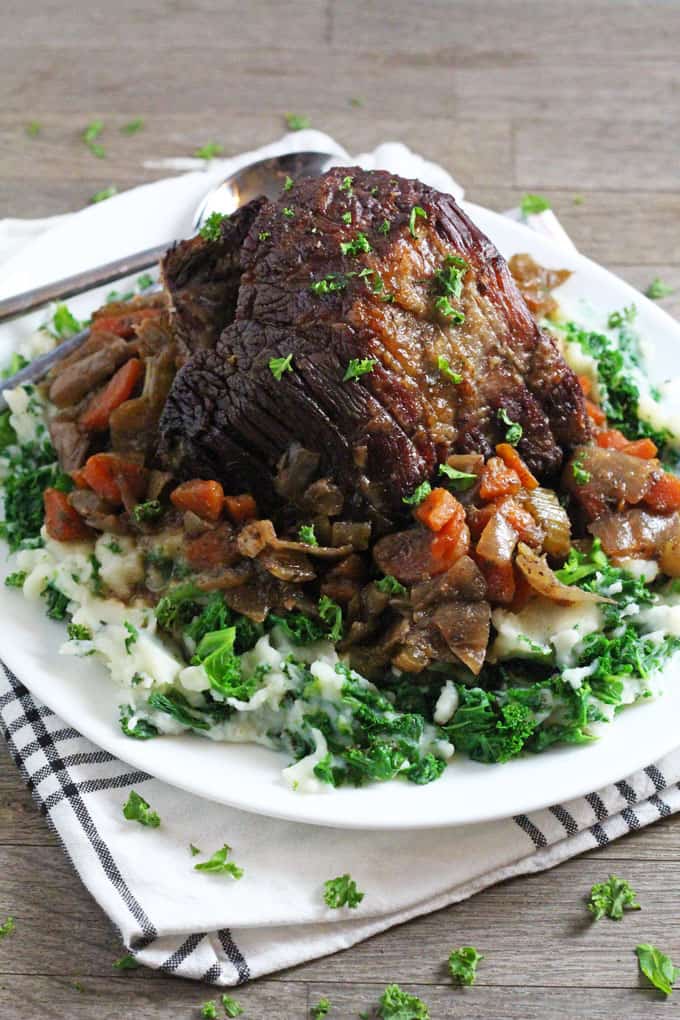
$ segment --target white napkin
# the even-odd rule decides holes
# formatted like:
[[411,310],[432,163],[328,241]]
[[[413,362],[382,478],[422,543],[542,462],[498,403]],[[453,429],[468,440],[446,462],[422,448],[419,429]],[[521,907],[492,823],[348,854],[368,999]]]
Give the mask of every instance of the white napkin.
[[[535,813],[488,824],[408,833],[345,831],[293,824],[244,813],[194,797],[138,772],[93,745],[32,697],[21,681],[6,670],[0,674],[0,721],[11,753],[87,888],[119,929],[125,945],[145,965],[185,977],[227,986],[342,949],[393,925],[460,900],[504,878],[548,868],[680,809],[680,751],[600,792]],[[445,171],[392,142],[358,158],[363,165],[417,177],[461,197],[462,191]],[[261,151],[207,168],[212,175],[255,157],[314,145],[348,159],[333,141],[316,132],[299,132]],[[329,910],[323,900],[324,881],[349,872],[365,895],[357,909]],[[51,222],[0,221],[0,261],[16,253]],[[196,872],[193,865],[226,844],[233,848],[233,860],[245,870],[242,879]],[[161,816],[160,828],[146,828],[124,819],[121,808],[132,788],[139,792]],[[531,225],[555,237],[561,228],[550,212],[532,218]],[[202,857],[192,857],[190,843],[202,849]]]

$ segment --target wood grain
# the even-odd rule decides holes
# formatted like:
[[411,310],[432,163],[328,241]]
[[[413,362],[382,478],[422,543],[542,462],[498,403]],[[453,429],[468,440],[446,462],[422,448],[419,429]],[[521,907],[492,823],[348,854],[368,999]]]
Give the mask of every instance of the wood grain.
[[[677,288],[662,304],[680,318],[680,4],[667,0],[500,0],[429,0],[425,5],[406,0],[253,0],[155,0],[142,4],[129,0],[4,0],[0,53],[0,216],[41,216],[79,208],[102,187],[125,189],[163,175],[148,162],[192,153],[207,141],[221,142],[227,154],[258,146],[282,133],[287,110],[303,114],[355,153],[396,138],[451,169],[472,200],[501,211],[516,204],[524,190],[545,193],[579,248],[643,290],[656,275]],[[635,1020],[677,1012],[639,979],[632,949],[638,941],[654,941],[680,960],[677,908],[680,823],[671,817],[557,869],[495,887],[475,898],[391,931],[335,956],[253,983],[236,993],[249,1020],[302,1020],[322,994],[331,997],[338,1020],[372,1008],[386,984],[396,980],[428,1001],[433,1019],[470,1016],[485,1020],[602,1020],[611,1016]],[[10,912],[17,920],[16,934],[0,943],[0,1017],[10,1020],[153,1020],[194,1016],[215,991],[144,970],[119,975],[110,965],[122,953],[117,933],[81,885],[8,757],[0,748],[0,921]],[[618,922],[591,924],[583,904],[588,888],[613,870],[631,880],[645,909]],[[474,989],[454,990],[444,963],[452,946],[474,942],[486,956]],[[81,140],[84,126],[95,118],[103,121],[104,160],[95,158]],[[144,118],[144,130],[127,137],[119,129],[135,116]],[[24,128],[34,119],[43,125],[35,139]]]

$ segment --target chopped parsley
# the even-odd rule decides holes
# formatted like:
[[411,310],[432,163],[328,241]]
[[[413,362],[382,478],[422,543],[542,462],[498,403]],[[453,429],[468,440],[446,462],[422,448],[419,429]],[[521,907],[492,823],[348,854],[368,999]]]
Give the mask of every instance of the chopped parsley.
[[119,719],[121,730],[123,734],[133,739],[144,740],[150,739],[158,735],[159,731],[153,724],[143,719],[136,719],[134,725],[130,725],[131,721],[135,715],[135,710],[129,705],[119,707]]
[[202,851],[196,846],[192,843],[190,843],[189,848],[192,857],[200,855]]
[[523,429],[520,424],[511,420],[505,408],[500,408],[497,413],[498,420],[508,428],[505,434],[505,441],[513,446],[517,446],[523,435]]
[[438,472],[449,480],[450,484],[449,488],[455,491],[465,491],[471,488],[478,480],[478,476],[474,473],[464,472],[454,468],[445,463],[441,463],[438,468]]
[[352,215],[350,211],[347,211],[343,213],[341,218],[343,222],[348,225],[352,223]]
[[412,237],[416,238],[416,219],[420,217],[428,220],[428,214],[421,206],[413,206],[410,212],[409,221],[409,231]]
[[86,323],[78,320],[70,311],[66,303],[57,304],[50,323],[47,330],[58,339],[63,339],[79,333],[85,327]]
[[194,870],[216,874],[229,874],[235,879],[240,879],[244,873],[243,869],[239,867],[232,861],[228,860],[229,855],[231,852],[231,847],[225,844],[222,848],[218,850],[206,861],[194,865]]
[[294,182],[291,177],[287,175],[284,182],[283,189],[285,191],[293,190],[292,189],[294,186]]
[[224,149],[222,144],[215,142],[209,142],[198,148],[194,153],[194,157],[206,160],[211,160],[222,153]]
[[352,186],[354,178],[351,176],[345,176],[339,188],[340,191],[343,191],[350,195],[352,194]]
[[339,604],[324,595],[319,599],[318,608],[320,619],[329,626],[328,639],[334,643],[340,641],[343,635],[343,627],[342,610]]
[[383,219],[382,223],[377,227],[377,232],[386,235],[390,232],[391,224],[388,219]]
[[623,919],[624,909],[637,910],[642,909],[636,898],[637,894],[626,880],[611,874],[606,882],[593,884],[587,906],[596,921],[606,917],[616,920]]
[[340,250],[343,255],[357,256],[361,253],[371,253],[373,250],[365,234],[359,231],[353,240],[340,243]]
[[551,205],[547,199],[537,194],[525,193],[520,200],[520,210],[523,216],[535,215],[550,209]]
[[92,640],[92,632],[86,625],[71,623],[67,624],[67,634],[69,640],[80,641],[87,641]]
[[355,909],[363,899],[365,894],[359,891],[354,880],[347,873],[336,878],[328,880],[324,883],[324,900],[327,906],[333,909],[338,909],[344,907]]
[[[163,509],[158,499],[153,499],[136,505],[133,510],[133,517],[137,523],[148,523],[156,521],[163,514]],[[120,546],[118,550],[120,553]]]
[[268,239],[271,235],[271,231],[261,231],[258,235],[258,240],[260,241],[264,241]]
[[345,371],[342,382],[344,382],[356,379],[366,374],[372,373],[375,367],[378,363],[377,359],[367,358],[365,359],[351,359]]
[[106,154],[104,148],[97,140],[103,131],[103,121],[96,120],[89,123],[83,131],[82,138],[92,154],[98,158],[104,158]]
[[234,1018],[242,1015],[244,1011],[242,1007],[237,1000],[225,993],[221,996],[221,1000],[223,1008],[227,1017]]
[[445,260],[443,268],[437,270],[434,275],[434,283],[435,291],[444,296],[449,296],[459,299],[463,290],[463,278],[470,267],[468,262],[460,256],[454,255],[448,255]]
[[448,959],[448,968],[453,981],[462,986],[472,986],[475,982],[477,965],[485,957],[472,946],[464,946],[451,952]]
[[660,300],[674,293],[675,288],[672,287],[664,283],[659,277],[655,277],[650,283],[644,292],[647,297],[653,300]]
[[649,944],[639,944],[635,949],[640,970],[645,977],[660,991],[667,997],[672,994],[674,984],[680,975],[680,968],[675,967],[669,957],[656,947]]
[[437,368],[442,377],[446,379],[450,382],[457,385],[463,381],[463,376],[453,370],[447,357],[440,354],[437,358]]
[[311,126],[310,120],[307,116],[290,113],[285,113],[285,119],[286,125],[290,131],[297,131],[307,129]]
[[408,496],[402,498],[402,502],[410,506],[417,506],[424,501],[427,496],[432,492],[429,481],[425,480]]
[[7,367],[0,372],[0,378],[5,379],[11,378],[29,364],[29,361],[19,353],[14,352],[11,357]]
[[160,826],[160,818],[158,814],[150,808],[150,804],[135,791],[131,790],[127,801],[123,807],[123,814],[126,819],[136,821],[143,826],[155,828]]
[[445,318],[455,323],[459,324],[465,322],[465,315],[461,310],[457,309],[452,306],[448,297],[444,296],[440,296],[435,299],[434,306],[437,311]]
[[121,126],[120,133],[130,136],[139,132],[144,126],[144,122],[142,118],[136,118]]
[[0,926],[0,939],[3,939],[13,933],[16,927],[14,919],[12,916],[8,916],[4,922]]
[[46,601],[46,615],[50,618],[59,621],[65,620],[68,613],[69,598],[55,585],[54,581],[49,581],[41,592],[41,597]]
[[16,571],[9,574],[5,579],[4,585],[10,588],[22,588],[27,576],[27,571]]
[[17,450],[6,454],[6,462],[8,470],[3,482],[4,510],[4,521],[0,522],[0,534],[7,542],[12,553],[22,548],[35,548],[42,545],[40,533],[44,519],[43,494],[46,488],[56,488],[62,491],[70,491],[72,484],[70,477],[62,472],[56,460],[55,452],[49,441],[26,443]]
[[318,546],[319,544],[315,533],[315,529],[313,524],[301,526],[298,533],[300,542],[304,543],[311,546]]
[[285,372],[293,371],[292,364],[293,354],[291,353],[284,357],[274,357],[269,360],[268,365],[270,372],[277,381],[280,381]]
[[323,1020],[327,1015],[331,1007],[331,1001],[326,997],[322,997],[317,1004],[311,1007],[310,1014],[312,1020]]
[[313,282],[310,286],[310,290],[317,295],[323,295],[340,291],[346,288],[347,284],[347,278],[340,274],[328,274],[323,279]]
[[141,965],[133,955],[128,953],[113,963],[112,967],[118,970],[130,970],[139,969]]
[[91,204],[97,204],[114,196],[118,193],[116,188],[113,184],[95,193],[90,197],[89,202]]
[[137,278],[137,285],[140,291],[143,291],[148,289],[154,285],[154,278],[148,273],[144,273]]
[[404,991],[395,983],[386,988],[379,1001],[377,1016],[381,1020],[430,1020],[430,1015],[428,1007],[420,998]]
[[41,133],[42,129],[42,124],[35,120],[29,122],[26,126],[25,130],[27,135],[31,138],[35,138]]
[[289,206],[284,207],[282,211],[284,216],[289,219],[294,218],[295,212],[293,208]]
[[128,621],[123,621],[123,625],[129,635],[124,642],[126,651],[128,655],[131,654],[131,647],[138,641],[139,633],[136,627]]
[[216,1002],[213,999],[204,1003],[201,1008],[201,1016],[207,1020],[217,1020],[218,1015]]
[[385,577],[375,582],[376,587],[381,593],[398,596],[402,596],[407,594],[407,589],[392,575],[386,575]]
[[585,454],[582,453],[579,457],[575,458],[572,463],[572,473],[575,483],[580,486],[589,483],[592,477],[590,472],[583,467],[583,462]]
[[210,241],[216,241],[220,240],[222,224],[229,219],[229,215],[216,212],[212,212],[199,231],[200,236],[205,240]]

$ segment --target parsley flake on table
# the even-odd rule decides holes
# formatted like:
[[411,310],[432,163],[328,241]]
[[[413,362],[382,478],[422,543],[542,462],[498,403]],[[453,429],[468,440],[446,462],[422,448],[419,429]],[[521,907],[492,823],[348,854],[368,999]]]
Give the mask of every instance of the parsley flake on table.
[[357,889],[356,883],[348,873],[333,879],[327,880],[324,884],[324,900],[327,906],[333,909],[338,909],[344,907],[355,909],[363,899],[365,894]]
[[26,126],[25,130],[27,135],[31,138],[35,138],[41,133],[42,129],[42,124],[35,120],[29,122]]
[[200,236],[205,240],[210,241],[216,241],[220,238],[222,222],[229,219],[229,214],[222,214],[218,212],[212,212],[199,231]]
[[225,993],[221,996],[221,1000],[223,1008],[227,1017],[234,1018],[242,1015],[244,1012],[243,1008],[237,1000]]
[[535,215],[551,208],[550,202],[542,196],[530,193],[525,193],[520,200],[520,210],[523,216]]
[[128,633],[128,637],[124,641],[126,651],[128,655],[131,654],[131,647],[138,641],[139,633],[136,627],[128,621],[123,621],[123,625]]
[[141,965],[133,955],[128,953],[119,959],[113,962],[112,967],[118,970],[130,970],[139,969]]
[[200,855],[202,851],[196,846],[192,843],[190,843],[189,846],[190,853],[192,857]]
[[416,219],[420,217],[425,219],[429,218],[427,213],[421,206],[413,206],[410,212],[409,221],[409,231],[412,237],[416,238]]
[[358,232],[353,240],[340,243],[340,250],[343,255],[357,256],[361,253],[371,253],[373,250],[368,239],[364,233]]
[[276,357],[269,360],[268,365],[270,372],[277,381],[280,381],[284,373],[292,370],[292,363],[293,355],[292,353],[284,357]]
[[158,814],[150,808],[150,804],[135,791],[131,790],[127,801],[123,808],[123,814],[126,819],[136,821],[142,825],[147,827],[156,828],[160,826],[160,818]]
[[457,385],[463,381],[463,376],[453,370],[447,357],[440,354],[437,358],[437,368],[442,377]]
[[513,421],[510,418],[505,408],[500,408],[496,414],[500,422],[507,426],[507,430],[505,434],[505,441],[511,445],[516,446],[522,438],[523,433],[523,429],[521,425]]
[[680,975],[680,968],[675,967],[669,957],[656,947],[649,944],[640,944],[635,948],[640,970],[652,985],[668,997],[672,994],[674,984]]
[[311,546],[318,546],[318,541],[315,534],[315,529],[313,524],[308,525],[302,525],[299,529],[298,535],[299,537],[299,541]]
[[675,288],[672,287],[664,283],[659,277],[655,277],[650,283],[644,292],[647,297],[653,300],[660,300],[674,293]]
[[8,916],[4,923],[0,925],[0,940],[5,938],[14,932],[16,926],[13,916]]
[[226,844],[218,850],[206,861],[194,865],[194,870],[217,874],[229,874],[235,879],[239,879],[244,875],[244,870],[228,859],[231,852],[231,847]]
[[111,185],[93,194],[89,200],[89,204],[97,204],[110,198],[115,196],[118,192],[116,186]]
[[90,150],[92,154],[99,158],[104,158],[106,154],[104,148],[97,141],[103,130],[103,121],[96,120],[89,123],[83,131],[82,136],[83,140]]
[[142,118],[136,118],[119,127],[120,133],[130,136],[139,132],[144,126],[144,122]]
[[622,919],[624,910],[637,910],[642,909],[636,898],[637,894],[626,880],[611,874],[606,882],[593,884],[587,906],[596,921],[606,916],[615,920]]
[[449,480],[450,484],[450,488],[454,491],[465,491],[472,487],[478,480],[478,476],[474,473],[470,473],[458,470],[445,463],[441,463],[438,468],[438,472]]
[[217,1006],[216,1001],[212,1000],[204,1003],[201,1008],[201,1016],[207,1020],[217,1020],[218,1015],[217,1010]]
[[472,986],[475,982],[477,965],[485,957],[472,946],[463,946],[450,953],[448,960],[448,968],[453,981],[462,986]]
[[353,380],[372,372],[378,363],[377,359],[367,358],[365,359],[351,359],[347,367],[343,376],[343,382]]
[[375,582],[375,586],[381,593],[385,594],[401,596],[402,595],[406,595],[407,589],[392,575],[386,575],[385,577]]
[[402,498],[402,502],[410,506],[418,506],[432,491],[429,481],[425,480],[408,496]]
[[428,1007],[420,998],[404,991],[396,984],[388,985],[380,999],[376,1015],[382,1020],[430,1020],[430,1015]]
[[286,113],[284,116],[287,127],[291,131],[297,131],[307,129],[311,126],[311,121],[307,116],[290,113]]
[[322,997],[315,1006],[312,1006],[310,1010],[310,1015],[313,1020],[323,1020],[327,1015],[331,1007],[330,1000],[326,997]]
[[209,142],[199,148],[194,152],[194,156],[207,161],[213,159],[224,151],[224,148],[222,144],[215,142]]

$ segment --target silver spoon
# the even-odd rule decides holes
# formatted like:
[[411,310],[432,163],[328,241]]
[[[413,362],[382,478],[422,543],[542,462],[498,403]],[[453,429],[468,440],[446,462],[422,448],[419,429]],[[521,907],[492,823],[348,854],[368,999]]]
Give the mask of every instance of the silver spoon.
[[[212,213],[229,215],[254,198],[263,195],[271,199],[279,196],[287,177],[294,178],[320,175],[334,163],[336,158],[331,154],[312,151],[299,151],[263,160],[244,166],[226,178],[203,198],[194,215],[194,231],[199,230]],[[11,319],[50,302],[63,300],[151,267],[161,259],[171,245],[166,243],[28,291],[8,299],[0,300],[0,321]],[[3,380],[0,396],[0,412],[7,408],[3,391],[28,382],[35,383],[42,379],[53,365],[77,350],[89,336],[89,328],[66,339],[51,351],[37,358],[10,378]],[[160,290],[160,284],[144,291],[148,293]]]

